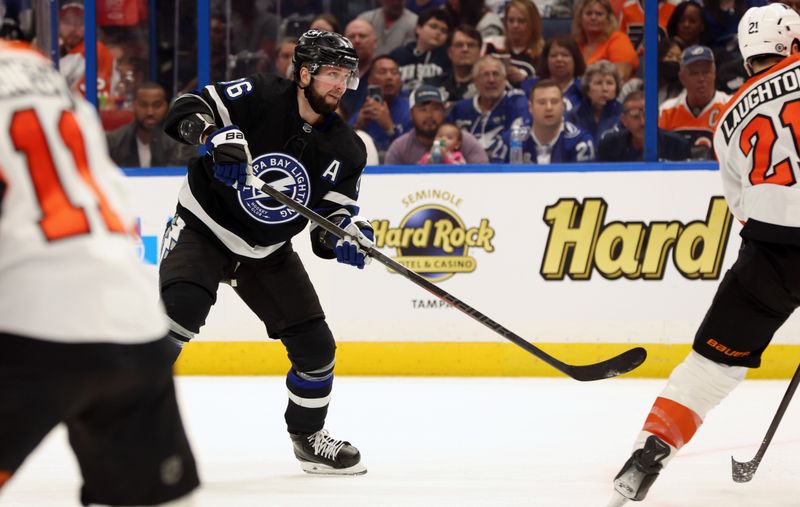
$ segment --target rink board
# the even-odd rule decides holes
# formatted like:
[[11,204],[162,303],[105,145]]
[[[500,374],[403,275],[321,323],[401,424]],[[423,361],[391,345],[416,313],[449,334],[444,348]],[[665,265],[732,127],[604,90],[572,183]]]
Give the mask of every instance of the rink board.
[[[722,199],[718,172],[704,168],[632,170],[643,166],[551,166],[545,171],[479,165],[464,172],[413,172],[421,169],[371,168],[361,181],[361,213],[374,222],[377,244],[385,254],[421,273],[445,290],[558,358],[579,364],[595,362],[635,345],[647,346],[651,357],[633,375],[664,376],[684,357],[722,276],[735,260],[740,228]],[[314,257],[305,231],[293,240],[317,289],[339,347],[337,374],[365,375],[549,375],[550,368],[449,306],[376,262],[361,271]],[[281,344],[266,342],[264,327],[224,284],[205,326],[180,359],[177,371],[188,374],[283,374],[288,367]],[[156,265],[164,224],[173,211],[183,176],[129,177],[142,236],[142,255],[156,284]],[[800,356],[800,318],[795,314],[779,331],[761,369],[752,375],[768,378],[789,377]],[[128,170],[128,175],[151,175],[159,172]]]

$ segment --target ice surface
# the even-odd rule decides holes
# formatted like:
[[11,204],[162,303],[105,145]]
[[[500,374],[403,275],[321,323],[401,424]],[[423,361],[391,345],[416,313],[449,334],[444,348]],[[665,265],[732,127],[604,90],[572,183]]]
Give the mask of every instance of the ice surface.
[[[327,426],[335,437],[349,440],[361,450],[369,474],[358,477],[320,477],[303,474],[293,456],[283,421],[286,397],[283,377],[179,377],[177,381],[183,415],[200,467],[203,486],[195,498],[198,506],[252,507],[257,506],[301,507],[487,506],[580,507],[605,506],[611,495],[611,480],[628,457],[633,442],[655,397],[666,380],[610,379],[586,384],[563,378],[337,378]],[[753,480],[743,485],[732,482],[730,456],[744,462],[754,456],[789,381],[745,381],[712,413],[691,443],[673,460],[652,488],[647,501],[630,505],[638,507],[784,507],[800,505],[800,399],[791,404]],[[78,506],[79,473],[60,427],[39,447],[0,495],[1,506]]]

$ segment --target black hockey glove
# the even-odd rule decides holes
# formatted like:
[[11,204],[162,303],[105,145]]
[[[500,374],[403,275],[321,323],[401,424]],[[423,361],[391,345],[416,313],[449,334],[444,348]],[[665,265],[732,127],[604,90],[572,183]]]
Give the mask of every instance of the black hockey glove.
[[208,137],[205,143],[206,151],[213,157],[213,173],[215,178],[227,185],[231,185],[235,188],[241,188],[245,186],[249,167],[252,162],[246,138],[236,125],[230,125],[222,129],[216,131]]

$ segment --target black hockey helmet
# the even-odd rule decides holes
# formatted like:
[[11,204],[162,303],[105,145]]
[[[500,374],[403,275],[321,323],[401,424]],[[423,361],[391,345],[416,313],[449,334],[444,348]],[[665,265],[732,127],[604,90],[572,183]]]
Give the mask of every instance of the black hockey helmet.
[[326,65],[344,68],[352,71],[347,83],[348,89],[356,89],[358,85],[358,56],[351,42],[342,35],[322,30],[313,29],[307,31],[299,38],[294,52],[293,63],[295,80],[299,80],[300,68],[305,65],[313,76],[319,71],[320,67]]

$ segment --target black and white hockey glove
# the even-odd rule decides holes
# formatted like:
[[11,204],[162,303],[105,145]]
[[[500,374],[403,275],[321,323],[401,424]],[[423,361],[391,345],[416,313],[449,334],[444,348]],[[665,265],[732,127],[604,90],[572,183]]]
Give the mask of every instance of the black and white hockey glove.
[[252,162],[247,141],[241,130],[235,125],[230,125],[213,133],[206,139],[205,145],[207,152],[213,157],[213,173],[215,178],[227,185],[237,188],[245,187],[249,167]]
[[366,253],[366,249],[372,247],[374,243],[374,232],[372,227],[368,220],[360,216],[343,216],[335,217],[331,220],[345,231],[349,235],[344,239],[337,239],[333,247],[336,258],[338,262],[351,265],[363,269],[366,265],[370,263],[371,259]]

